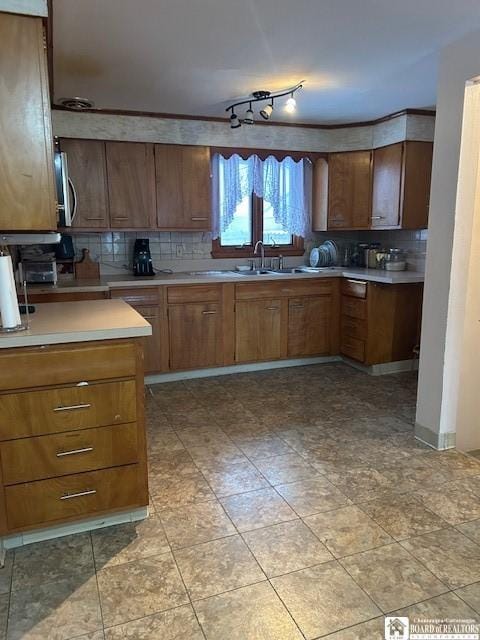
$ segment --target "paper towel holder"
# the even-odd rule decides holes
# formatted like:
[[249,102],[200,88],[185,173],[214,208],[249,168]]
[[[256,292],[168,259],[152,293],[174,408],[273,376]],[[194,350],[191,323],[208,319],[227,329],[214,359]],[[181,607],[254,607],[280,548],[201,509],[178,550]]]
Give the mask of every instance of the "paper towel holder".
[[23,291],[26,308],[26,322],[15,326],[16,327],[6,327],[0,326],[0,333],[11,333],[24,331],[29,328],[29,316],[28,305],[27,284],[25,280],[23,283]]

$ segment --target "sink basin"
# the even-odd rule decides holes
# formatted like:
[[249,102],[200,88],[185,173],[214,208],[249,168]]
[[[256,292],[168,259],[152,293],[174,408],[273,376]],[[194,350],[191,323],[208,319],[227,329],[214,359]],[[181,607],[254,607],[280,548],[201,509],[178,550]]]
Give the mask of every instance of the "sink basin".
[[271,270],[270,273],[279,274],[291,274],[302,273],[302,270],[299,268],[293,267],[289,267],[287,268],[283,268]]
[[268,275],[272,275],[273,272],[269,270],[265,269],[253,269],[255,270],[244,271],[238,272],[243,276],[253,276]]

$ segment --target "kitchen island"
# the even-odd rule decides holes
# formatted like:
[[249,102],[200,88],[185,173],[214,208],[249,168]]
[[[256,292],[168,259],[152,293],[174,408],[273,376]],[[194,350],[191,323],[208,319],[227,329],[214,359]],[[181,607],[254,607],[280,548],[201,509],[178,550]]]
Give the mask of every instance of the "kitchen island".
[[6,546],[17,546],[29,541],[142,517],[147,514],[148,496],[144,416],[144,392],[143,341],[152,331],[150,324],[122,300],[99,300],[38,305],[26,331],[0,336],[0,536],[4,536]]

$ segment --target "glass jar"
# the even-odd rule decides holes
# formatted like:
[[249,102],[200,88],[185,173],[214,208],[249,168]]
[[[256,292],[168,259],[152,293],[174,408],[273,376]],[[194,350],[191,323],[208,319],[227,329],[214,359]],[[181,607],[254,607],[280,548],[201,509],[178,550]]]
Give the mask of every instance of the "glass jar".
[[397,248],[392,248],[387,251],[385,258],[385,269],[389,271],[402,271],[406,270],[406,254],[404,250]]

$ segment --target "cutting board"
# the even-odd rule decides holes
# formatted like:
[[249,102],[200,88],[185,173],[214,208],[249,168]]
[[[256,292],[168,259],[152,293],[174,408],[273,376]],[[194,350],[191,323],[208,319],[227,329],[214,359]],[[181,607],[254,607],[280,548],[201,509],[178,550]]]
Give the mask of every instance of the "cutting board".
[[81,260],[75,263],[75,279],[99,279],[100,275],[100,270],[99,263],[92,260],[90,256],[90,252],[89,249],[85,248],[81,251],[83,255]]

